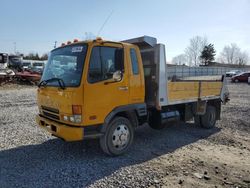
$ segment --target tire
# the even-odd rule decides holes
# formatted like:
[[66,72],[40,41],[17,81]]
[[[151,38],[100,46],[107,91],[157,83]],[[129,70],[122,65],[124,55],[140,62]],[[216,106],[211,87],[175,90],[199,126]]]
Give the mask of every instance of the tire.
[[104,153],[105,153],[111,156],[116,156],[124,154],[130,147],[133,141],[134,135],[134,129],[131,123],[127,118],[121,117],[120,118],[119,116],[114,118],[108,126],[108,127],[104,135],[100,139],[100,146]]
[[207,106],[206,112],[205,114],[201,116],[201,125],[203,128],[210,129],[214,127],[215,127],[216,119],[216,108],[213,106],[209,106],[211,105]]
[[237,79],[236,78],[234,82],[237,83],[240,81]]
[[202,126],[201,125],[201,116],[199,115],[195,115],[194,118],[194,125],[198,127]]

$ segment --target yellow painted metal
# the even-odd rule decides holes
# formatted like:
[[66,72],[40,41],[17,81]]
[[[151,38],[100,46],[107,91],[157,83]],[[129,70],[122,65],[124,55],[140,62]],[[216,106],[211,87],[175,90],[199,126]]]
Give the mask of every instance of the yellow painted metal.
[[[107,43],[109,42],[103,44],[95,43],[89,45],[89,51],[95,46],[123,47],[125,48],[124,59],[124,64],[125,70],[123,74],[123,79],[119,82],[108,84],[104,84],[110,80],[101,81],[96,83],[89,83],[87,79],[87,73],[89,64],[90,54],[88,54],[84,72],[83,80],[82,80],[84,87],[84,106],[83,110],[84,118],[84,124],[88,125],[101,124],[103,123],[108,114],[112,112],[116,108],[125,105],[139,103],[144,102],[145,91],[144,90],[144,77],[141,59],[139,63],[140,67],[140,73],[141,73],[139,77],[133,77],[133,82],[130,81],[131,76],[131,72],[132,68],[131,68],[129,48],[133,47],[137,49],[138,57],[140,56],[138,48],[133,45],[125,44]],[[131,91],[135,91],[139,94],[134,95],[129,92]],[[91,118],[95,116],[97,118]]]
[[[127,53],[126,54],[130,54],[130,50],[133,49],[135,49],[137,53],[136,55],[137,55],[139,70],[139,74],[133,74],[132,66],[129,67],[128,76],[129,74],[129,102],[130,104],[137,103],[144,103],[145,94],[144,83],[145,82],[144,79],[143,66],[141,56],[139,52],[139,48],[136,46],[135,46],[132,45],[127,48],[126,49]],[[130,65],[132,65],[130,55],[128,55],[127,57],[129,64]]]
[[[70,116],[73,115],[72,109],[72,105],[82,105],[83,103],[83,89],[82,87],[74,88],[67,88],[64,90],[61,89],[56,87],[42,87],[37,89],[37,101],[39,109],[39,111],[42,111],[41,106],[44,106],[52,108],[59,110],[60,114],[59,115],[60,117],[64,115]],[[80,126],[82,124],[80,123],[74,123],[70,122],[72,125]],[[59,120],[63,123],[69,123],[69,122],[66,122],[63,119]]]
[[[83,140],[83,134],[84,136],[83,128],[79,127],[72,127],[62,124],[56,123],[58,122],[53,121],[43,118],[38,115],[36,117],[36,121],[39,126],[52,134],[56,136],[65,140],[66,141],[74,141]],[[51,127],[52,126],[56,127],[56,131],[53,131]]]
[[[170,82],[172,81],[168,82],[168,99],[170,103],[176,101],[184,100],[182,101],[193,99],[198,99],[199,97],[199,82],[197,81],[193,81],[184,82],[186,81],[174,82]],[[213,83],[212,81],[210,82],[202,81],[201,84],[200,97],[209,97],[220,96],[220,94],[222,87],[223,82],[214,81]]]
[[[125,43],[116,43],[105,41],[84,41],[88,44],[88,49],[85,60],[83,73],[81,83],[81,84],[78,88],[69,87],[64,90],[56,87],[42,87],[38,89],[37,101],[40,113],[42,110],[41,106],[43,106],[58,109],[60,118],[59,122],[70,124],[77,126],[84,126],[102,124],[109,113],[116,108],[121,106],[130,104],[143,103],[145,98],[144,83],[144,76],[142,62],[140,55],[140,52],[137,46]],[[103,46],[124,48],[124,64],[125,70],[122,81],[114,83],[105,84],[108,80],[98,82],[92,84],[87,81],[89,62],[93,46]],[[82,105],[82,123],[65,122],[62,117],[64,115],[70,116],[73,114],[72,109],[72,105]],[[139,62],[140,76],[133,76],[130,58],[130,48],[135,48]]]

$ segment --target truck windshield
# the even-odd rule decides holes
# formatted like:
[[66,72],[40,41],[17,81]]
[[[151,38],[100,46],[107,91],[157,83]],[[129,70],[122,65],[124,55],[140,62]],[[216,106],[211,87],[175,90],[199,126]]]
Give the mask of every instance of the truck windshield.
[[54,50],[51,52],[47,63],[44,70],[41,81],[51,80],[49,79],[55,80],[55,81],[47,83],[47,86],[52,86],[59,87],[59,82],[55,79],[60,79],[64,81],[66,87],[76,87],[80,85],[83,70],[85,57],[86,55],[87,49],[87,45],[85,44],[80,44],[82,45],[76,44],[78,45],[74,45],[68,46]]

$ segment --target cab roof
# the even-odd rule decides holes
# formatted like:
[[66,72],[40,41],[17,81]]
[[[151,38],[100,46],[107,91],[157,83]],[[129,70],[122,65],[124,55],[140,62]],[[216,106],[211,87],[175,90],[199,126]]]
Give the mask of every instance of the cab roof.
[[79,44],[85,44],[97,42],[104,43],[114,43],[124,45],[129,45],[127,46],[134,45],[135,45],[139,47],[140,48],[150,47],[154,47],[157,43],[157,39],[153,37],[147,36],[141,36],[143,37],[139,37],[125,40],[119,42],[115,41],[104,40],[100,37],[98,37],[95,39],[91,40],[79,41],[76,39],[73,40],[73,42],[69,41],[66,42],[68,43],[62,43],[62,45],[56,49],[67,46]]

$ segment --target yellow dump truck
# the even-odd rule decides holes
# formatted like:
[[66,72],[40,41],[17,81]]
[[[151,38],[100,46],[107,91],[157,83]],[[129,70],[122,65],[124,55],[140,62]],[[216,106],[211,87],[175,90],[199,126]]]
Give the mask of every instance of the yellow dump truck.
[[161,129],[168,125],[169,122],[178,120],[187,121],[194,119],[196,123],[205,128],[211,128],[215,126],[216,120],[220,119],[221,108],[221,104],[228,100],[228,94],[225,80],[223,76],[215,78],[185,79],[174,78],[168,79],[165,52],[165,46],[162,44],[158,44],[156,38],[145,36],[137,38],[131,39],[122,42],[106,41],[99,38],[89,41],[79,41],[75,40],[51,51],[48,62],[43,73],[42,77],[37,93],[39,112],[36,118],[37,124],[55,136],[61,138],[66,141],[77,141],[85,139],[96,138],[100,139],[100,145],[103,151],[110,155],[120,155],[127,151],[130,147],[133,141],[135,128],[146,123],[154,129]]

